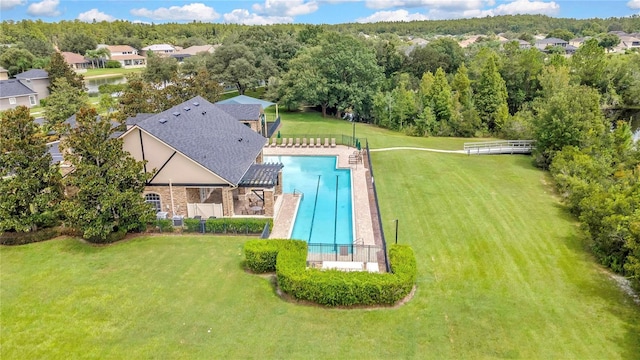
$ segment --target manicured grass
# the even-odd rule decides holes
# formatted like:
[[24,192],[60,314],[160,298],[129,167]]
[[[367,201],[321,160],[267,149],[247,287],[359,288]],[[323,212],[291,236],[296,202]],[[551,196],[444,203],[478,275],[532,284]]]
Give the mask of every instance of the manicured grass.
[[[527,358],[636,359],[640,351],[640,308],[621,292],[589,254],[575,222],[554,197],[545,174],[533,168],[528,156],[473,156],[404,151],[372,153],[387,240],[394,241],[393,220],[399,219],[399,242],[412,245],[418,258],[418,286],[414,299],[400,308],[369,310],[327,309],[286,303],[275,294],[269,279],[243,272],[241,248],[247,237],[161,236],[142,237],[105,247],[93,247],[73,238],[15,247],[0,247],[0,309],[2,332],[0,345],[1,359],[26,358],[323,358],[327,359],[396,358]],[[364,125],[359,129],[375,147],[457,145],[458,140],[408,138]],[[299,129],[311,122],[330,133],[352,125],[341,120],[294,119],[285,116],[284,130]]]
[[138,73],[142,72],[146,68],[131,68],[127,69],[123,68],[96,68],[94,69],[89,69],[84,73],[82,73],[85,79],[97,76],[104,77],[111,75],[116,76],[126,75],[132,73]]

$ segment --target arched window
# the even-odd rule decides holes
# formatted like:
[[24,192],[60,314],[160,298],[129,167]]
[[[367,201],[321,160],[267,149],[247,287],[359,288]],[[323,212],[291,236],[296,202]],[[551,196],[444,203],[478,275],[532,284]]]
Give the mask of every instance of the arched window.
[[159,194],[153,193],[149,193],[145,195],[145,201],[148,203],[152,204],[153,207],[156,213],[162,211],[160,196]]

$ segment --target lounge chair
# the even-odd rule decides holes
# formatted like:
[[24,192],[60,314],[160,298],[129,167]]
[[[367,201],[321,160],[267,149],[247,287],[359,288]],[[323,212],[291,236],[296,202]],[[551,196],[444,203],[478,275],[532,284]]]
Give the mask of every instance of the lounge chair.
[[302,144],[301,146],[305,148],[307,147],[307,138],[303,138],[302,140]]
[[271,148],[272,147],[276,147],[277,145],[277,141],[278,139],[274,137],[272,140]]
[[331,138],[331,147],[334,148],[336,147],[336,140],[335,138]]
[[287,139],[286,138],[282,138],[282,143],[281,141],[280,147],[286,147],[287,143]]
[[324,147],[329,147],[329,138],[325,138],[324,141]]
[[300,138],[296,138],[295,140],[295,144],[294,147],[300,147]]
[[309,147],[315,147],[314,140],[314,138],[310,138],[309,141]]
[[319,147],[321,147],[322,143],[321,145],[321,140],[320,138],[316,138],[316,145],[314,146]]
[[292,147],[293,145],[293,138],[289,138],[289,143],[288,141],[287,147]]

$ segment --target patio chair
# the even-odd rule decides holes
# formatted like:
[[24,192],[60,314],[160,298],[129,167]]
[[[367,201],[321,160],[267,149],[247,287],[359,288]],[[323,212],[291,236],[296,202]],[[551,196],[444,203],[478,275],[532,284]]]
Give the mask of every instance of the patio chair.
[[314,140],[314,138],[310,138],[309,141],[309,147],[315,147]]
[[300,145],[304,148],[308,147],[307,146],[307,138],[303,138],[302,141],[302,145]]
[[289,138],[289,143],[288,141],[287,147],[292,147],[293,145],[293,138]]
[[321,145],[321,140],[320,138],[316,138],[316,147],[320,147],[322,144]]
[[300,147],[300,138],[296,138],[295,140],[295,144],[294,147]]
[[336,147],[336,140],[335,138],[331,138],[331,147],[334,148]]
[[325,138],[324,141],[324,147],[328,148],[329,146],[329,138]]
[[277,145],[277,141],[278,139],[274,137],[272,140],[271,147],[276,147]]
[[281,141],[280,147],[286,147],[287,143],[287,139],[286,138],[282,138],[282,143]]

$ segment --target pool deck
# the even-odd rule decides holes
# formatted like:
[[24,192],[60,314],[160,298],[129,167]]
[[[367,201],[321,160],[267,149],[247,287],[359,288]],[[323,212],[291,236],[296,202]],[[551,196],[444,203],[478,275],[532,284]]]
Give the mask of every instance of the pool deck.
[[[376,245],[374,235],[367,181],[368,170],[361,161],[355,164],[349,164],[349,156],[355,152],[354,148],[341,145],[333,147],[265,147],[263,152],[265,156],[338,156],[337,167],[343,169],[351,169],[353,204],[355,222],[354,226],[356,243],[367,245]],[[298,197],[291,194],[286,194],[276,201],[276,216],[270,238],[289,238],[292,228],[294,215],[296,214],[299,201]]]

